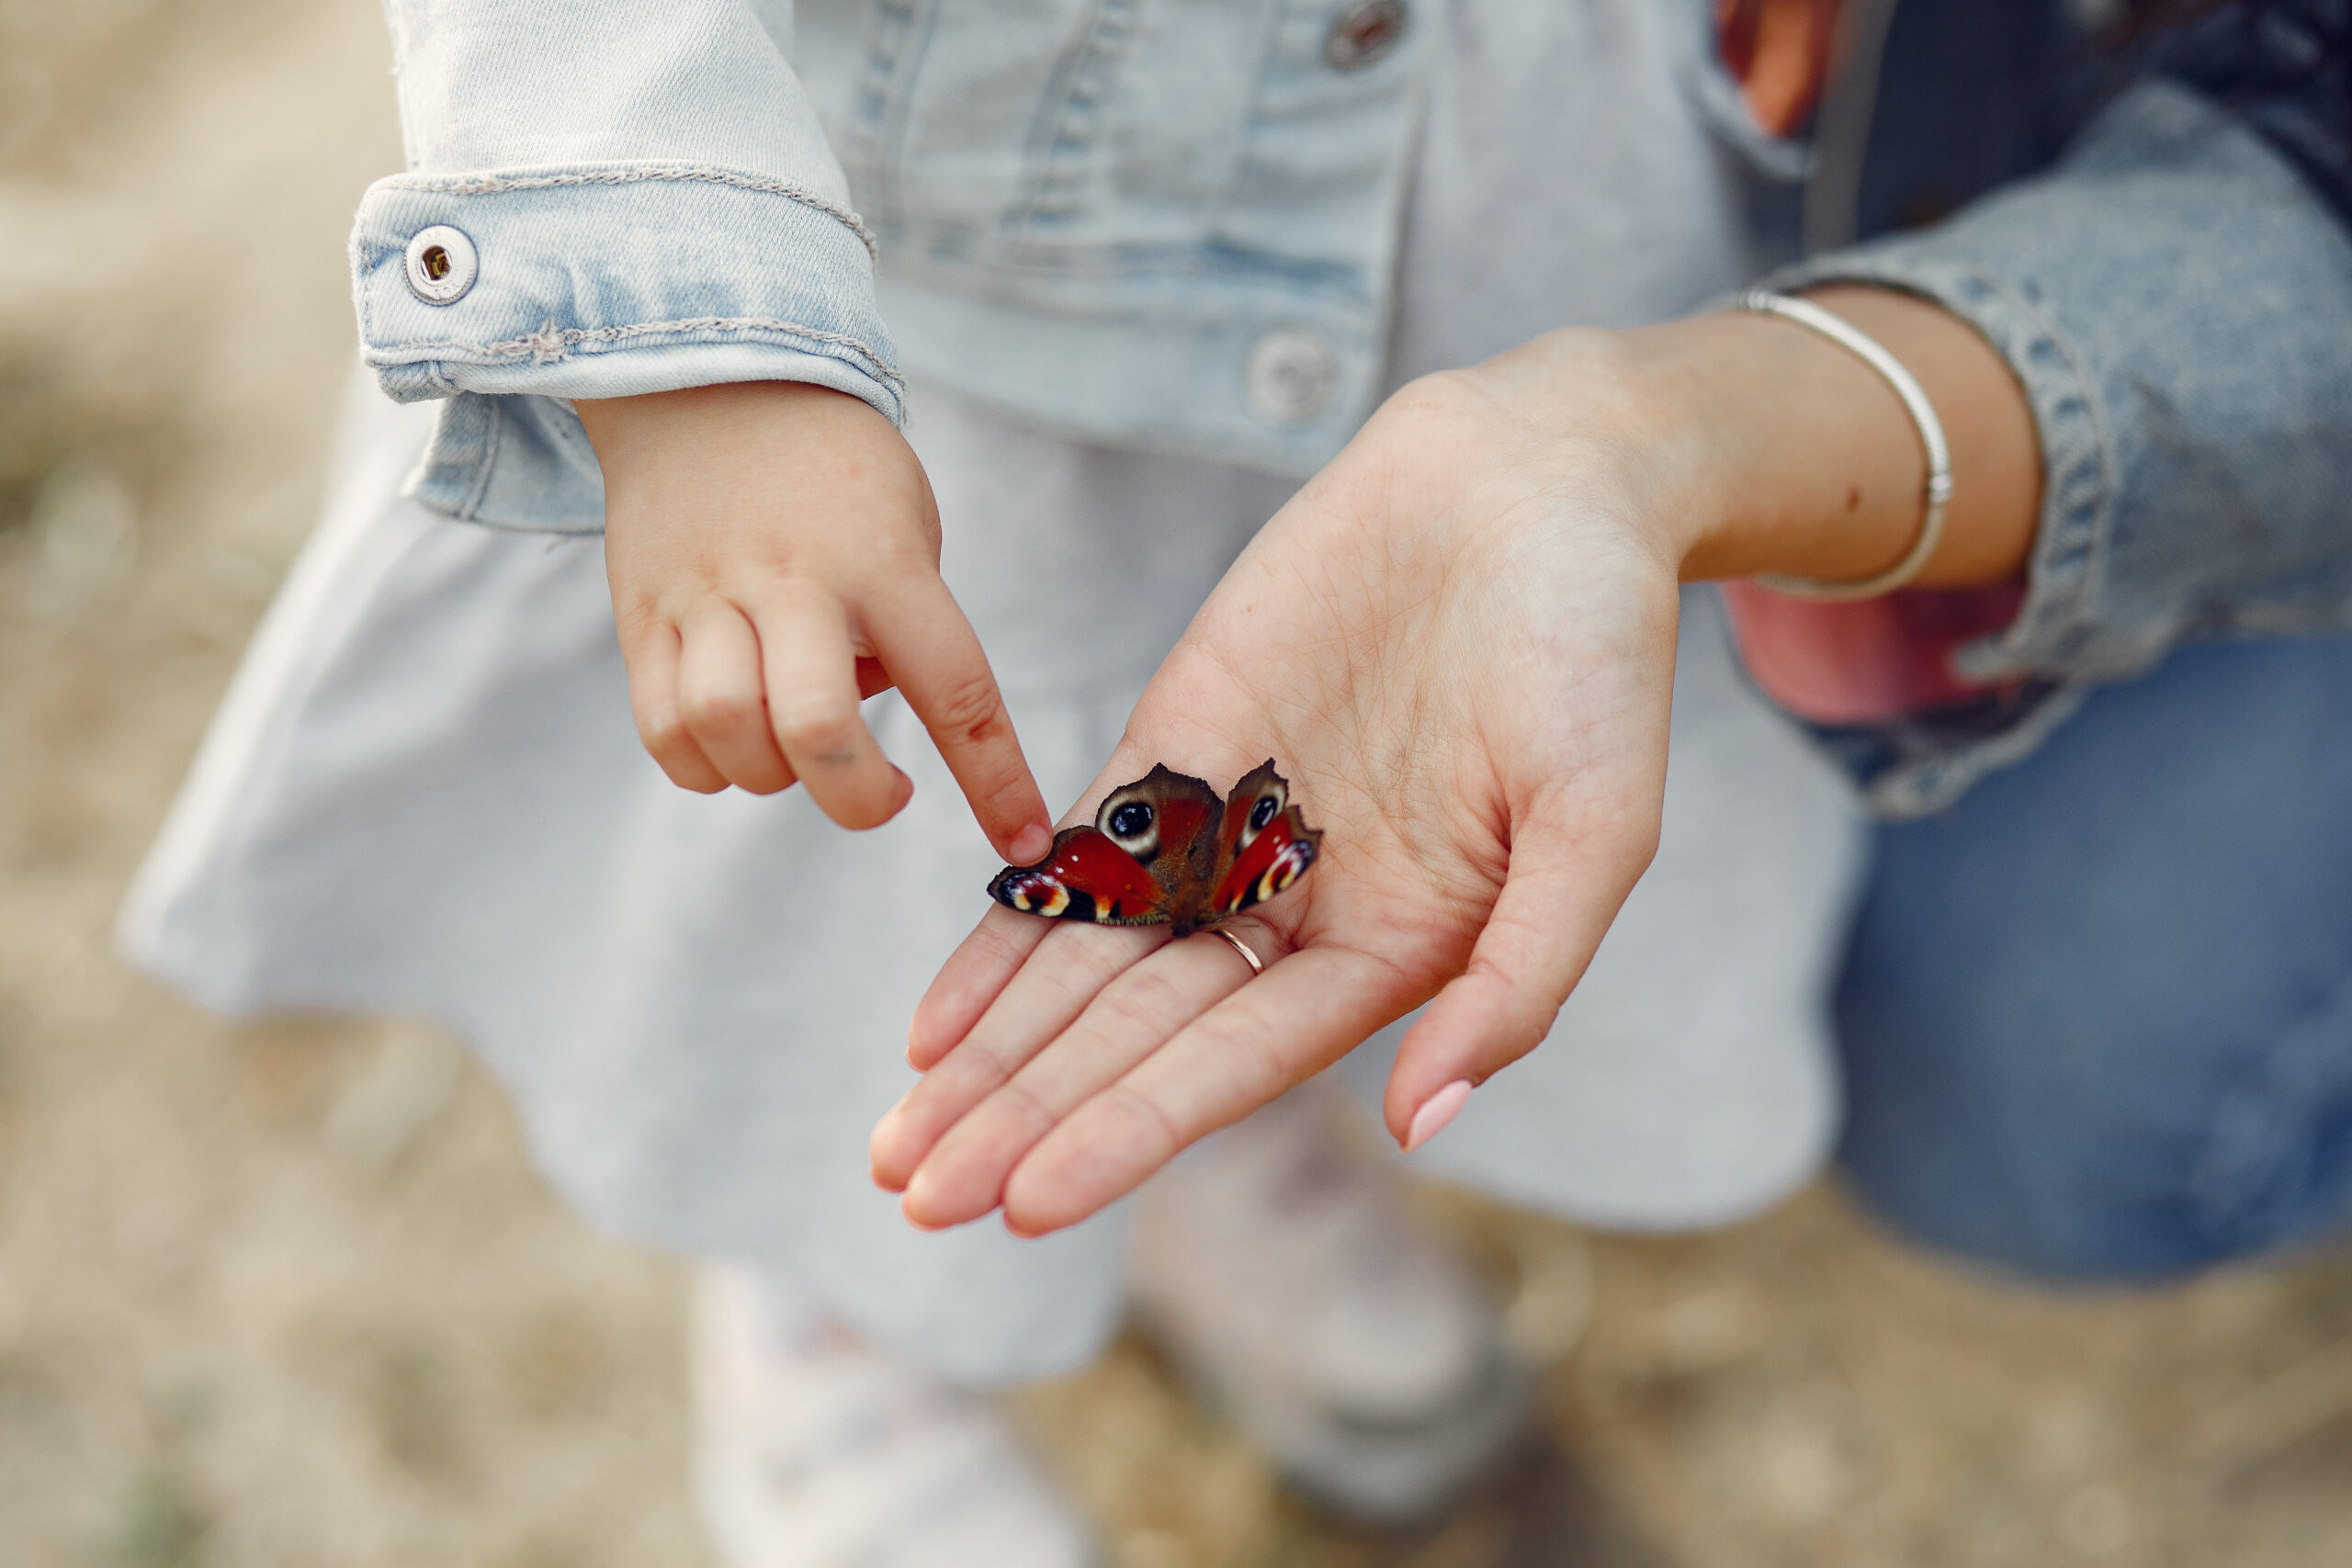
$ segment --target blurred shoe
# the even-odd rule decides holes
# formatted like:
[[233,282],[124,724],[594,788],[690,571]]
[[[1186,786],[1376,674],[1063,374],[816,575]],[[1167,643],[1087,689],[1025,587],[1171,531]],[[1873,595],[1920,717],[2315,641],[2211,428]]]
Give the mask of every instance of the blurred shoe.
[[703,1520],[723,1568],[1087,1568],[1098,1561],[1080,1515],[1046,1484],[1001,1416],[988,1404],[863,1343],[769,1280],[728,1269],[706,1268],[698,1282],[691,1348],[697,1424],[695,1483]]
[[1408,1219],[1393,1164],[1349,1142],[1337,1094],[1311,1085],[1191,1150],[1147,1186],[1137,1204],[1128,1288],[1138,1325],[1160,1344],[1201,1400],[1228,1416],[1306,1495],[1360,1523],[1400,1525],[1430,1517],[1509,1457],[1532,1427],[1532,1379],[1505,1348],[1496,1309],[1463,1265]]

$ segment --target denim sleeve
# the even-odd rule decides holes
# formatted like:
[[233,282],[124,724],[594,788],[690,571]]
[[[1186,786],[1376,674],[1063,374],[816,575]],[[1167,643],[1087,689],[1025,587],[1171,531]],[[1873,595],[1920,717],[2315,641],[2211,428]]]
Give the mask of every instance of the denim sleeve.
[[2006,357],[2030,401],[2045,464],[2041,511],[2023,606],[2007,629],[1961,649],[1955,669],[1999,689],[1982,709],[1826,733],[1880,814],[1910,817],[1945,806],[1987,771],[2026,755],[2096,686],[2143,673],[2185,637],[2331,632],[2352,626],[2352,242],[2318,186],[2245,120],[2173,82],[2143,84],[2103,114],[2049,174],[2008,187],[1940,227],[1810,260],[1770,280],[1783,290],[1849,281],[1900,288],[1937,301],[1971,322]]
[[895,422],[903,420],[903,385],[875,300],[871,236],[848,204],[847,185],[792,67],[790,0],[388,0],[410,169],[368,189],[349,247],[364,358],[394,400],[447,399],[412,490],[429,506],[454,516],[506,526],[571,533],[602,526],[602,479],[569,400],[765,378],[819,383],[863,399]]

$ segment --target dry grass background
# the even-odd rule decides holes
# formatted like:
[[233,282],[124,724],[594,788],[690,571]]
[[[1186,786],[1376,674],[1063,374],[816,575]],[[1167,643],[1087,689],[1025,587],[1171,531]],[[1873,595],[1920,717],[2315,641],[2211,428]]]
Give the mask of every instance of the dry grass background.
[[[402,1023],[296,1021],[237,1029],[209,1020],[120,968],[107,946],[111,909],[273,585],[307,528],[350,339],[339,245],[358,187],[397,162],[379,17],[365,0],[0,0],[0,1568],[560,1568],[700,1562],[684,1489],[683,1268],[587,1233],[534,1179],[500,1099],[447,1039]],[[2352,1562],[2352,1261],[2320,1257],[2151,1295],[2053,1298],[1965,1278],[1879,1238],[1826,1189],[1729,1234],[1678,1241],[1592,1237],[1439,1192],[1429,1206],[1494,1277],[1522,1342],[1546,1358],[1553,1445],[1442,1528],[1403,1541],[1350,1536],[1289,1502],[1231,1432],[1183,1404],[1145,1349],[1123,1343],[1081,1377],[1020,1395],[1014,1409],[1098,1516],[1120,1567],[1588,1564],[1595,1568],[1917,1568],[2085,1562],[2269,1568]]]

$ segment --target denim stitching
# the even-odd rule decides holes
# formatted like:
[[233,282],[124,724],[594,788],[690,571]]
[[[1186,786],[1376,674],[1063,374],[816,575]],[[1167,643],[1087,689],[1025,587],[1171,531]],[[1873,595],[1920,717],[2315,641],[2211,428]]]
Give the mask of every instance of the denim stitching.
[[589,171],[542,175],[395,176],[381,183],[387,187],[464,196],[474,196],[583,186],[618,186],[650,181],[711,184],[781,196],[832,217],[849,228],[862,242],[872,260],[878,256],[876,238],[857,212],[790,182],[717,169],[681,165]]
[[[2111,427],[2091,371],[2054,323],[2028,299],[2003,288],[1989,275],[1973,267],[1955,270],[1982,292],[1982,311],[1971,317],[1985,328],[2022,324],[2028,334],[2021,342],[2006,333],[1998,342],[2013,357],[2048,447],[2043,523],[2035,548],[2028,599],[2015,625],[1962,664],[1964,673],[2008,673],[2020,668],[2033,642],[2052,641],[2049,654],[2063,659],[2076,653],[2091,629],[2079,624],[2091,611],[2103,585],[2120,476]],[[2017,324],[1998,321],[2003,310],[2018,318]],[[2056,367],[2038,362],[2054,355]]]
[[[2104,577],[2113,508],[2120,482],[2111,428],[2092,371],[2046,313],[1992,273],[1973,264],[1907,256],[1900,246],[1871,254],[1825,257],[1775,276],[1771,286],[1791,289],[1852,281],[1898,288],[1939,302],[1976,328],[2010,366],[2026,392],[2043,448],[2045,490],[2025,604],[2008,630],[1956,652],[1953,664],[1963,674],[1987,679],[2077,658],[2101,628],[2088,623]],[[1867,782],[1861,792],[1869,810],[1884,818],[1921,817],[1949,806],[1984,774],[2029,756],[2081,705],[2092,685],[2078,673],[2003,733],[1899,767]],[[2116,662],[2109,649],[2098,662]]]
[[2087,614],[2103,573],[2118,473],[2111,430],[2091,371],[2044,313],[1990,273],[1973,265],[1906,258],[1899,249],[1891,253],[1829,258],[1779,276],[1773,287],[1804,288],[1835,281],[1890,286],[1937,301],[1970,321],[2010,365],[2026,391],[2044,448],[2045,494],[2030,573],[2029,597],[2016,624],[1997,640],[2007,658],[1989,668],[1970,660],[1966,672],[1989,675],[2019,670],[2028,641],[2052,639],[2066,645],[2050,650],[2062,656],[2075,651],[2082,635],[2064,626]]
[[1313,27],[1319,21],[1328,25],[1328,14],[1316,6],[1313,0],[1298,0],[1295,3],[1270,6],[1260,57],[1253,72],[1248,103],[1220,187],[1204,212],[1206,231],[1214,240],[1224,236],[1227,218],[1240,200],[1240,193],[1249,180],[1261,172],[1254,153],[1272,118],[1266,100],[1278,83],[1286,35],[1294,26]]
[[588,344],[611,344],[650,336],[716,333],[770,333],[849,349],[865,362],[870,373],[896,392],[904,393],[904,378],[867,344],[854,337],[770,318],[701,318],[597,328],[558,328],[552,320],[523,337],[490,344],[444,340],[413,343],[369,352],[368,362],[379,366],[398,365],[423,355],[455,354],[502,359],[530,357],[535,365],[550,365],[565,359],[572,348]]
[[874,6],[865,36],[865,55],[857,87],[857,118],[848,142],[852,161],[865,171],[862,188],[877,213],[876,222],[894,236],[904,222],[899,181],[914,82],[929,46],[936,18],[936,6],[929,0],[884,0]]
[[1055,65],[1051,83],[1024,141],[1023,187],[1004,215],[1001,227],[1009,232],[1028,229],[1046,220],[1067,219],[1077,211],[1090,167],[1086,155],[1099,141],[1111,80],[1134,39],[1141,10],[1139,0],[1095,0],[1086,25]]

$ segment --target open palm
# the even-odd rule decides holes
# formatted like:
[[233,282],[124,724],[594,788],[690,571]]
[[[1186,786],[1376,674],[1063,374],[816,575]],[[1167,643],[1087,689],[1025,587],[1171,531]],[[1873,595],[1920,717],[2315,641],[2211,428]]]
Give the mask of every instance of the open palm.
[[944,968],[916,1015],[910,1056],[927,1076],[874,1134],[874,1174],[925,1227],[966,1223],[1001,1206],[1012,1229],[1036,1235],[1080,1221],[1131,1190],[1188,1144],[1267,1103],[1413,1008],[1437,998],[1401,1048],[1386,1095],[1386,1122],[1402,1141],[1421,1107],[1457,1081],[1477,1082],[1537,1044],[1655,848],[1663,787],[1677,607],[1677,558],[1657,525],[1660,467],[1637,440],[1565,435],[1518,381],[1554,374],[1542,341],[1491,366],[1409,386],[1265,528],[1225,578],[1146,691],[1083,807],[1160,761],[1223,786],[1271,755],[1323,840],[1321,859],[1300,886],[1225,926],[1268,963],[1261,978],[1216,939],[1047,921],[996,908]]

